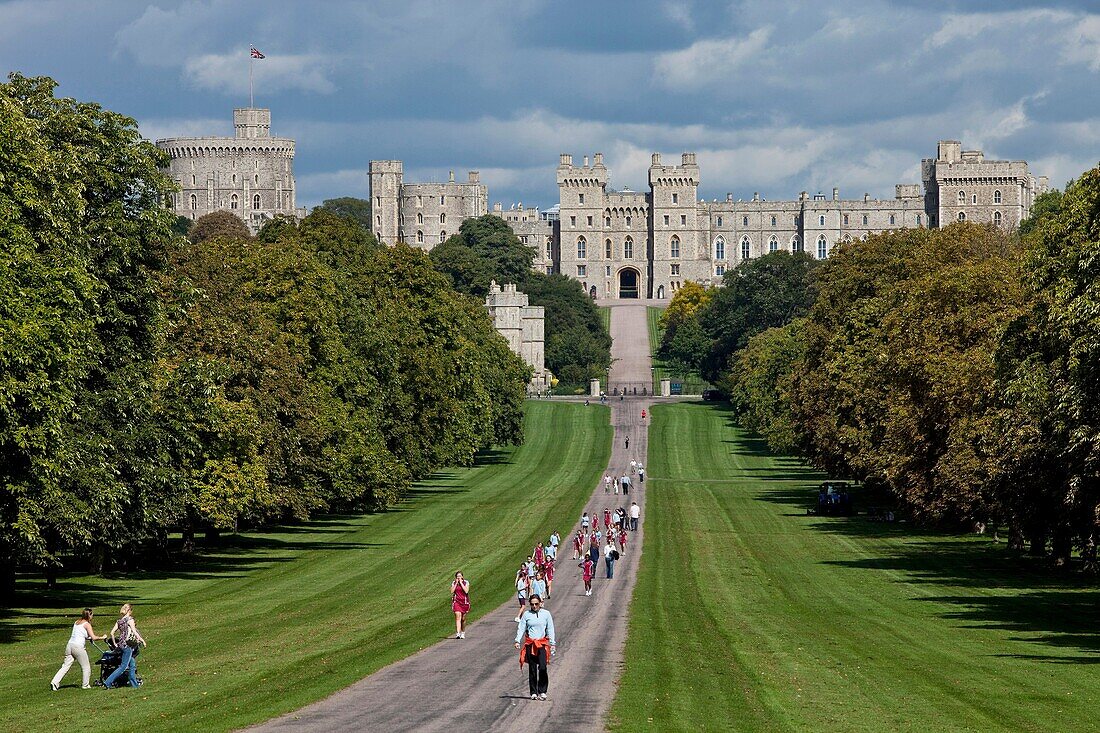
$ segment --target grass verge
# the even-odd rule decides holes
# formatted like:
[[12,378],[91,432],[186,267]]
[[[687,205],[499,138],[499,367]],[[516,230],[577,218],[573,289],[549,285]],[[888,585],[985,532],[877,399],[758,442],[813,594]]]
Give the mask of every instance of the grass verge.
[[1076,731],[1093,730],[1100,693],[1100,590],[1079,576],[1063,576],[1026,563],[985,538],[920,531],[908,525],[871,522],[864,517],[828,518],[805,515],[821,477],[792,459],[770,455],[761,442],[731,425],[729,412],[719,406],[685,403],[655,406],[649,441],[645,550],[631,607],[625,671],[612,709],[612,731]]
[[[406,502],[387,514],[328,517],[259,534],[227,538],[225,546],[192,565],[110,579],[84,576],[64,578],[57,590],[47,592],[39,582],[20,582],[21,607],[0,612],[0,729],[6,732],[70,730],[107,731],[225,731],[263,720],[310,703],[453,633],[448,583],[458,568],[471,580],[472,616],[477,618],[511,598],[510,570],[537,539],[571,526],[608,462],[611,434],[607,409],[549,402],[528,402],[525,446],[492,451],[475,468],[444,471],[417,486]],[[139,625],[150,645],[138,662],[148,684],[139,690],[79,691],[79,665],[69,672],[61,692],[50,692],[47,684],[60,662],[74,615],[85,605],[97,607],[96,632],[108,631],[119,604],[134,601]]]

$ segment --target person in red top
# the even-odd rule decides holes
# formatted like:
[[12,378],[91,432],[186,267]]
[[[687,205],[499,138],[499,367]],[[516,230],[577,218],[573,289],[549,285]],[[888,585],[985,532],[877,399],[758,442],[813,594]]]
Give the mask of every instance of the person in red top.
[[540,541],[535,548],[533,553],[536,566],[541,566],[544,561],[544,550],[543,545]]
[[555,562],[553,558],[547,558],[544,568],[544,575],[547,585],[547,599],[551,598],[552,590],[552,584],[554,573]]
[[610,509],[605,507],[604,512],[604,519],[605,529],[610,529],[612,521]]
[[646,418],[647,414],[645,409],[641,410],[641,418],[643,422]]
[[582,577],[585,589],[585,595],[590,597],[592,593],[591,586],[592,579],[594,575],[595,564],[590,556],[586,556],[583,562],[578,565],[582,568]]
[[455,578],[451,585],[452,601],[452,609],[455,613],[456,629],[456,639],[465,639],[466,617],[470,609],[469,588],[469,582],[464,577],[461,571],[455,573]]
[[619,538],[620,552],[625,554],[625,549],[627,541],[627,531],[624,529],[620,529],[619,534]]
[[583,540],[581,532],[578,530],[575,534],[573,541],[574,554],[572,560],[578,560],[583,550]]

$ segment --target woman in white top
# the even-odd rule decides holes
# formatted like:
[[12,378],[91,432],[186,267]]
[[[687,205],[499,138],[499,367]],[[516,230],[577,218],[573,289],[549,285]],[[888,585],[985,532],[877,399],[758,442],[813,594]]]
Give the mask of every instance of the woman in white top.
[[74,623],[70,639],[67,643],[65,656],[62,665],[51,681],[50,685],[52,690],[57,691],[61,681],[73,664],[74,660],[79,662],[82,672],[82,689],[89,689],[91,668],[85,645],[87,639],[102,640],[107,636],[96,636],[91,625],[93,614],[92,608],[85,608],[82,613],[80,619]]

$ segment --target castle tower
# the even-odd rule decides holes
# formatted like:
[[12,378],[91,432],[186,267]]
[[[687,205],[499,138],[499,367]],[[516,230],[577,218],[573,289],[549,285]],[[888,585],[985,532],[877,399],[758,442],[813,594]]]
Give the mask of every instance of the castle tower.
[[652,274],[650,281],[650,297],[659,290],[669,296],[687,280],[700,280],[709,275],[709,260],[701,270],[698,261],[708,259],[709,246],[700,247],[700,238],[703,227],[699,219],[699,209],[697,196],[700,172],[695,153],[682,153],[680,165],[662,165],[659,153],[653,153],[649,172],[651,211],[652,243],[650,259]]
[[399,160],[371,160],[369,166],[369,186],[373,215],[372,230],[379,241],[391,245],[404,240],[404,233],[400,219],[400,198],[403,181],[403,163]]
[[155,144],[170,155],[168,173],[181,190],[173,195],[172,204],[177,214],[193,220],[214,211],[226,210],[239,216],[254,233],[275,216],[305,217],[306,212],[296,207],[296,187],[293,171],[295,140],[288,138],[270,136],[271,114],[270,109],[252,108],[234,109],[234,136],[179,137],[157,140]]

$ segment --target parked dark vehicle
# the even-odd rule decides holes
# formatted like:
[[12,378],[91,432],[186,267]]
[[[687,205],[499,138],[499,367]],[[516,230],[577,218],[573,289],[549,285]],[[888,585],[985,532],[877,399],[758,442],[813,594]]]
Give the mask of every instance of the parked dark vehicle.
[[724,399],[723,393],[717,389],[707,389],[702,391],[702,399],[705,401],[720,401]]
[[807,510],[807,514],[834,516],[849,516],[856,513],[852,503],[849,484],[845,482],[830,481],[821,484],[819,488],[816,505]]

